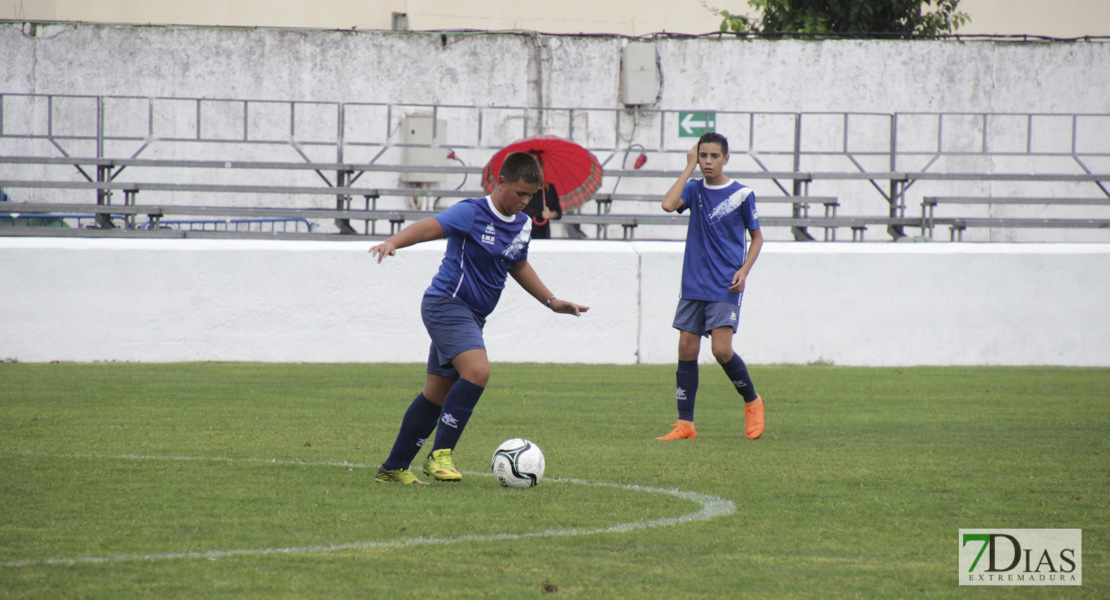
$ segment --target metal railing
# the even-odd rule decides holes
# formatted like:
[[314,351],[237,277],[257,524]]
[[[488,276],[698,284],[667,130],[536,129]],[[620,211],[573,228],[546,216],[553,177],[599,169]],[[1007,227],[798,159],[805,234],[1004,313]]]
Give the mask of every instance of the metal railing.
[[[207,194],[254,192],[261,195],[334,196],[336,209],[350,209],[351,199],[367,188],[399,197],[422,197],[428,187],[398,181],[403,173],[418,172],[461,183],[439,185],[439,198],[481,193],[476,176],[493,152],[519,138],[544,132],[574,140],[598,155],[606,170],[601,194],[649,197],[670,185],[698,131],[689,128],[689,110],[500,107],[234,99],[15,94],[0,93],[0,181],[37,183],[38,190],[73,182],[73,176],[92,185],[99,205],[110,204],[115,186],[127,193],[127,183],[152,192]],[[972,113],[863,113],[715,111],[715,128],[730,136],[730,171],[737,179],[763,182],[762,196],[802,197],[811,193],[839,199],[842,216],[906,219],[906,208],[915,198],[948,194],[983,195],[983,184],[1062,184],[1071,186],[1062,196],[1110,197],[1103,172],[1110,159],[1110,114]],[[408,117],[430,118],[431,143],[408,143],[400,129]],[[434,164],[411,162],[405,150],[441,148],[444,156]],[[648,169],[627,168],[630,157],[646,156]],[[135,172],[152,174],[150,181],[132,181]],[[902,225],[890,225],[892,237],[903,236]],[[799,202],[790,216],[806,217]],[[933,185],[962,186],[973,189],[936,189]]]

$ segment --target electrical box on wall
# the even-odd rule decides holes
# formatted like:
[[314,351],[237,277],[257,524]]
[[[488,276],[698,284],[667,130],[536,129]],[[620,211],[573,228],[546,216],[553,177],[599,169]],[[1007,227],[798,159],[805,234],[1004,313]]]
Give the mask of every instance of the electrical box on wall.
[[[403,165],[434,166],[447,166],[450,149],[442,145],[446,139],[447,124],[445,120],[434,120],[430,117],[409,116],[403,118],[401,123],[403,148],[401,160]],[[403,183],[442,183],[445,178],[445,173],[402,172],[400,178]]]
[[660,78],[657,66],[655,48],[654,44],[637,42],[628,44],[622,49],[621,72],[621,92],[623,105],[633,105],[654,104],[658,97],[660,86]]

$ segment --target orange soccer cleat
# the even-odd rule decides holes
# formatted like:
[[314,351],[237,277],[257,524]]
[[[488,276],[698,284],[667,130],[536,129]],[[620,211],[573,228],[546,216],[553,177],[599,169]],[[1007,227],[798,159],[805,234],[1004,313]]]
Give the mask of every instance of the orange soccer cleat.
[[764,405],[761,397],[757,394],[757,398],[751,402],[745,403],[744,413],[746,423],[745,432],[747,439],[757,439],[764,433]]
[[669,434],[655,438],[659,440],[696,439],[697,435],[696,430],[692,421],[682,420],[680,419],[672,424],[673,429]]

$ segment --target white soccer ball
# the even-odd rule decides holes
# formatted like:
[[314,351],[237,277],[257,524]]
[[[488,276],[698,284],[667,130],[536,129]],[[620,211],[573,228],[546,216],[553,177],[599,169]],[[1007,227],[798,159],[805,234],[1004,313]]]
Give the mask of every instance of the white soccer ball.
[[540,448],[534,443],[528,440],[520,438],[513,438],[502,443],[495,451],[492,458],[492,471],[502,487],[521,489],[536,486],[542,478],[545,470],[545,458]]

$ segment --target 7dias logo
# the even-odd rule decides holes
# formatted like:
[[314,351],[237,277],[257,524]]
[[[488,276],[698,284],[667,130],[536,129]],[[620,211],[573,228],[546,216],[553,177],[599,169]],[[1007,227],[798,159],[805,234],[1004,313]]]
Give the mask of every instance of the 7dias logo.
[[1082,585],[1082,529],[959,529],[959,585]]

